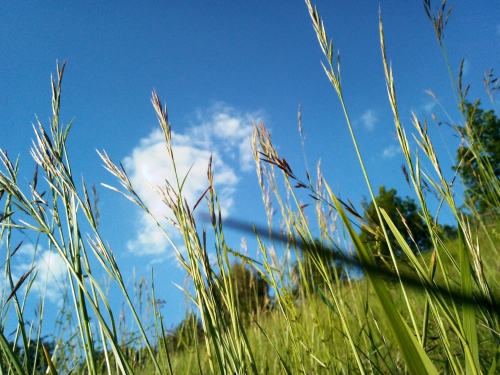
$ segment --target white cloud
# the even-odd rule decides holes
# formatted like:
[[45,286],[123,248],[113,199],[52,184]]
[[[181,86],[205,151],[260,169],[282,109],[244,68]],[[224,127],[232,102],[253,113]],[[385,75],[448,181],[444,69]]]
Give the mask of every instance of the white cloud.
[[427,113],[431,113],[432,111],[435,107],[437,103],[435,102],[437,101],[430,101],[422,106],[422,107],[426,114]]
[[[67,272],[67,268],[65,263],[57,252],[49,250],[41,250],[30,244],[24,244],[11,259],[12,265],[12,275],[14,284],[35,265],[35,267],[30,276],[31,277],[37,273],[35,280],[31,287],[30,293],[38,293],[40,297],[45,296],[50,302],[61,304],[63,294],[66,288]],[[23,286],[17,291],[24,293],[29,280],[25,279]],[[0,289],[3,289],[7,284],[3,276],[0,281]],[[10,292],[10,288],[6,292],[7,296]]]
[[[253,129],[253,116],[249,114],[241,114],[231,108],[217,103],[208,110],[197,112],[196,123],[181,133],[176,133],[174,124],[172,134],[172,147],[176,164],[177,174],[181,180],[189,173],[182,192],[191,209],[208,187],[207,170],[209,159],[212,154],[212,167],[214,175],[214,185],[220,200],[222,212],[227,215],[231,208],[236,186],[239,180],[236,169],[244,171],[252,169],[251,163],[253,159],[250,147],[250,139]],[[177,230],[166,220],[165,216],[175,219],[172,213],[161,200],[158,194],[151,187],[165,186],[167,180],[177,189],[174,172],[169,159],[162,132],[157,128],[136,147],[123,163],[138,194],[173,240],[181,240]],[[168,240],[149,216],[141,211],[137,218],[137,232],[135,237],[127,243],[128,249],[135,254],[166,255],[175,255],[167,254]],[[204,210],[206,205],[202,201],[196,211]]]
[[[253,159],[249,140],[253,132],[253,125],[254,121],[258,123],[260,115],[259,113],[249,114],[250,113],[242,114],[223,104],[219,103],[214,105],[209,109],[205,111],[198,111],[197,116],[197,122],[201,123],[190,128],[187,133],[191,146],[193,141],[202,148],[207,149],[215,147],[223,153],[226,158],[233,159],[237,158],[240,164],[240,168],[245,171],[253,170]],[[198,141],[203,139],[204,143]]]
[[374,129],[375,124],[377,120],[377,118],[373,110],[368,110],[361,116],[361,120],[364,125],[365,128],[370,131]]
[[392,145],[383,150],[383,157],[386,158],[391,158],[395,156],[402,151],[400,147],[395,145]]

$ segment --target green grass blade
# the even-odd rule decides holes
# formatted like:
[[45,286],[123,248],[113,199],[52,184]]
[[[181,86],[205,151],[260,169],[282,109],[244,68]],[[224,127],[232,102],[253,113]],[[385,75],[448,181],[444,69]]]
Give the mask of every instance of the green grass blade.
[[25,373],[19,360],[15,354],[10,346],[9,342],[8,342],[3,334],[3,332],[0,332],[0,348],[2,352],[3,350],[4,355],[9,359],[10,363],[10,368],[16,373],[20,375],[24,375]]
[[[466,352],[466,374],[478,374],[478,369],[479,361],[478,342],[476,326],[476,319],[474,306],[468,303],[462,303],[463,327],[467,345],[463,347]],[[466,244],[465,236],[462,228],[459,228],[459,250],[461,282],[461,292],[464,299],[470,299],[472,296],[472,284],[473,280],[469,260],[468,250]]]
[[391,327],[409,371],[413,374],[439,374],[422,347],[419,344],[414,335],[396,308],[392,298],[388,292],[382,278],[369,271],[374,265],[373,259],[351,224],[342,206],[327,184],[325,183],[326,188],[348,232],[350,237],[354,244],[356,251],[361,263],[371,267],[367,267],[367,275],[374,289],[380,303],[383,308]]
[[58,375],[58,373],[51,359],[50,355],[45,346],[45,345],[42,344],[42,349],[48,364],[48,369],[50,370],[50,374],[53,375]]
[[281,363],[286,374],[290,375],[293,373],[292,372],[286,363],[283,359],[281,355],[276,347],[269,337],[263,329],[255,319],[254,322],[272,346],[276,353]]
[[497,369],[496,363],[496,359],[495,359],[491,367],[489,373],[488,371],[488,375],[492,375],[496,373],[496,367]]

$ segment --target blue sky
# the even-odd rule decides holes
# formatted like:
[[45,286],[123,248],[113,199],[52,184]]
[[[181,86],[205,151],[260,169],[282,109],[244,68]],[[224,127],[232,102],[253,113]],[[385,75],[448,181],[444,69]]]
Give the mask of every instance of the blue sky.
[[[170,281],[183,285],[184,275],[164,238],[160,237],[143,214],[127,200],[99,184],[118,185],[104,169],[95,150],[105,150],[114,161],[122,161],[142,197],[159,217],[167,213],[144,181],[155,184],[173,176],[166,163],[157,121],[150,99],[154,88],[168,107],[181,174],[193,165],[186,194],[193,201],[204,191],[207,159],[213,153],[216,185],[227,217],[265,223],[265,213],[248,145],[254,121],[266,123],[281,156],[286,158],[296,174],[305,178],[305,169],[297,123],[297,109],[300,103],[307,156],[311,170],[321,158],[324,175],[337,194],[357,204],[368,194],[337,97],[321,67],[322,56],[305,3],[300,1],[152,2],[135,1],[95,3],[94,2],[1,2],[0,8],[0,146],[14,158],[19,155],[24,175],[30,180],[34,164],[29,153],[36,115],[46,126],[51,115],[50,75],[55,73],[55,60],[67,61],[62,94],[62,123],[74,120],[68,143],[74,171],[85,178],[88,185],[99,185],[102,236],[108,240],[132,286],[132,270],[148,277],[150,268],[155,266],[157,297],[167,300],[167,325],[178,322],[184,312],[184,296]],[[412,195],[399,168],[404,161],[395,138],[392,113],[386,95],[378,32],[378,14],[380,5],[384,23],[387,53],[392,62],[402,121],[411,134],[411,110],[422,120],[434,113],[439,120],[460,122],[448,72],[431,25],[420,1],[364,1],[350,2],[316,1],[327,30],[341,56],[344,97],[374,187],[396,188],[401,196]],[[456,1],[444,36],[455,78],[461,59],[465,59],[464,81],[471,84],[469,99],[481,98],[485,108],[490,108],[481,82],[485,72],[500,62],[500,3],[486,0],[474,2]],[[430,131],[438,147],[444,172],[452,178],[451,166],[459,141],[446,126],[436,127],[430,120]],[[60,261],[49,257],[51,251],[41,248],[38,260],[49,274],[62,276]],[[24,270],[33,248],[26,244],[16,272]],[[230,245],[238,250],[243,233],[232,233]],[[426,91],[431,90],[446,109],[445,113]],[[113,304],[120,305],[121,297],[112,295]],[[58,293],[48,296],[57,304]]]

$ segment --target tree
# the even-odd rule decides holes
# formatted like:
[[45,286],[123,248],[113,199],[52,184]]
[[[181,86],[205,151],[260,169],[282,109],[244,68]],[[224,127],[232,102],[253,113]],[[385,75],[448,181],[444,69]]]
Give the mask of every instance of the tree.
[[44,337],[39,338],[32,338],[28,341],[29,345],[27,349],[18,343],[16,344],[12,342],[8,342],[9,349],[3,348],[0,352],[0,374],[4,374],[11,373],[12,368],[11,361],[8,354],[15,356],[25,368],[30,369],[30,373],[37,374],[45,374],[48,367],[47,360],[43,351],[42,346],[43,345],[51,357],[55,349],[55,342]]
[[182,322],[177,325],[173,330],[169,331],[164,340],[167,346],[168,350],[172,352],[177,351],[182,351],[186,349],[194,349],[196,341],[199,343],[203,342],[204,336],[202,324],[199,318],[192,312],[188,312]]
[[462,143],[457,152],[457,164],[454,168],[459,174],[466,189],[465,194],[467,204],[481,214],[493,210],[497,210],[500,205],[500,186],[499,182],[500,174],[500,120],[492,110],[485,111],[479,108],[480,103],[478,99],[474,104],[465,101],[460,108],[466,120],[465,125],[456,127],[462,138]]
[[[399,232],[404,238],[406,242],[414,252],[418,249],[423,252],[431,249],[432,243],[425,221],[424,221],[414,200],[408,197],[404,199],[396,195],[397,191],[395,189],[387,190],[383,185],[379,187],[379,195],[375,198],[377,205],[385,210]],[[389,248],[380,224],[373,201],[368,204],[366,199],[361,203],[365,211],[364,216],[365,222],[362,227],[360,237],[363,242],[370,244],[374,252],[386,257],[390,256]],[[397,256],[401,254],[401,248],[392,232],[386,224],[385,226],[391,245]],[[452,233],[451,226],[447,232]]]
[[349,269],[349,265],[346,261],[347,257],[336,245],[331,242],[321,241],[317,239],[314,242],[304,243],[301,249],[301,258],[294,263],[294,277],[296,281],[293,286],[292,292],[297,298],[301,289],[309,293],[314,292],[317,288],[325,285],[327,279],[334,283],[343,281]]
[[249,314],[253,314],[260,310],[264,310],[270,307],[269,287],[267,282],[262,277],[262,276],[253,269],[249,269],[244,263],[235,260],[231,266],[230,275],[235,294],[236,303],[240,313],[240,316],[244,318]]

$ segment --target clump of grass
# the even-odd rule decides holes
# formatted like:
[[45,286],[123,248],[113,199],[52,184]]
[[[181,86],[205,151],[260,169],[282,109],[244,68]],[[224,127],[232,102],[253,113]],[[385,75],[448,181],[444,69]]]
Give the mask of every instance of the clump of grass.
[[[65,263],[68,275],[69,302],[78,325],[74,333],[79,339],[79,349],[83,356],[83,362],[75,365],[90,373],[97,373],[97,346],[102,347],[108,373],[130,373],[132,369],[120,344],[119,334],[116,324],[118,320],[111,308],[102,287],[95,277],[96,269],[91,269],[90,255],[97,260],[102,269],[120,289],[137,326],[143,343],[158,371],[160,367],[146,332],[126,288],[119,268],[111,249],[100,236],[97,226],[97,218],[84,181],[79,185],[74,178],[66,145],[67,137],[72,124],[63,127],[59,121],[62,79],[65,65],[57,66],[57,76],[52,82],[52,102],[53,116],[48,133],[39,121],[34,127],[35,137],[31,154],[37,165],[32,182],[28,185],[28,194],[24,193],[17,180],[18,166],[12,163],[6,152],[2,152],[1,159],[5,169],[0,175],[0,189],[6,197],[2,225],[2,238],[6,239],[7,257],[5,268],[7,278],[11,284],[11,293],[1,306],[2,314],[7,315],[13,306],[18,322],[14,348],[20,336],[24,348],[29,348],[30,334],[24,330],[24,308],[35,274],[27,272],[14,286],[10,267],[11,259],[16,250],[10,240],[13,230],[31,231],[47,241],[48,247],[56,251]],[[0,339],[3,355],[10,360],[12,371],[19,374],[31,372],[34,365],[26,355],[22,361],[15,354],[2,329]],[[59,362],[59,348],[55,348],[51,356],[45,356],[51,371],[56,372],[54,364]],[[18,293],[23,283],[27,285],[24,301],[18,299]],[[42,300],[39,316],[41,328],[45,305]],[[35,337],[40,340],[40,329]],[[91,318],[95,323],[90,324]]]

